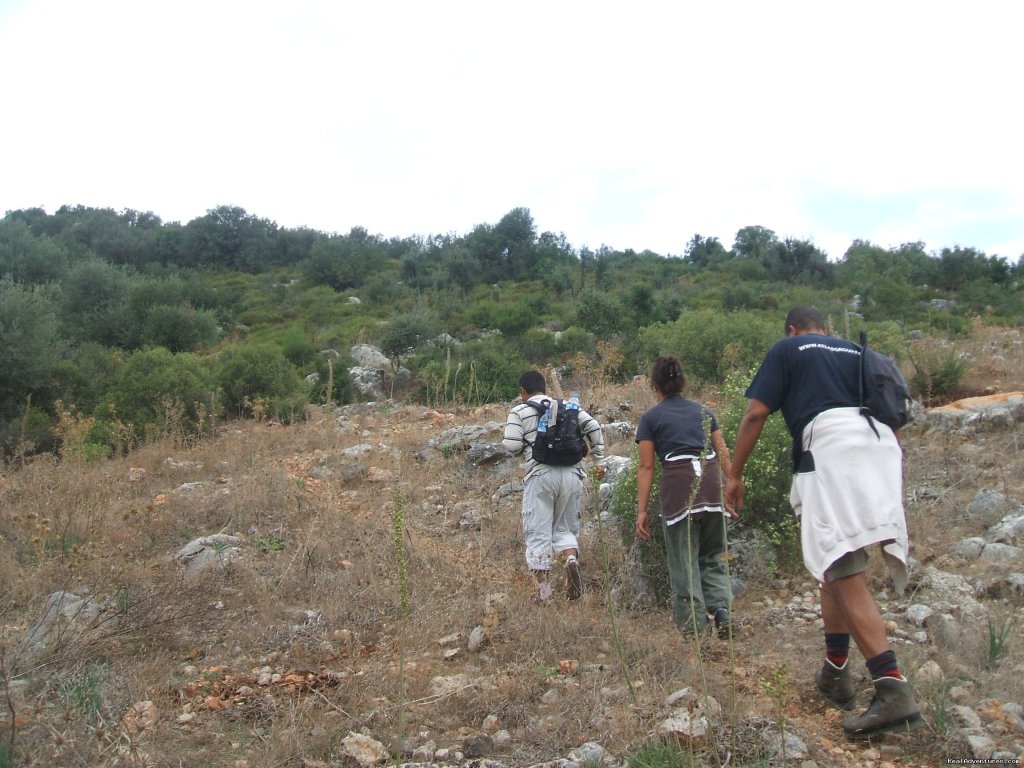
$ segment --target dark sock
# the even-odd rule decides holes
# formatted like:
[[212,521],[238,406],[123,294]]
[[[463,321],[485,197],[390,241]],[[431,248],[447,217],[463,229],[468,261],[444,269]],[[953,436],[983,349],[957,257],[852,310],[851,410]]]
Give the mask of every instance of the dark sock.
[[825,633],[826,659],[837,667],[841,667],[848,661],[851,636],[849,633]]
[[902,677],[898,667],[895,653],[891,650],[888,650],[870,659],[866,659],[866,665],[873,680],[886,676],[897,678]]

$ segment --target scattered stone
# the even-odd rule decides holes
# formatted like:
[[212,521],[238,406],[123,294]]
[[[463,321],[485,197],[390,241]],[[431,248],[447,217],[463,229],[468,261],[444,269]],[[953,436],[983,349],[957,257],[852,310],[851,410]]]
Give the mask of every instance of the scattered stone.
[[786,761],[802,760],[808,757],[809,750],[805,742],[796,734],[787,728],[782,735],[775,729],[762,732],[761,737],[764,744],[778,757],[785,756]]
[[478,734],[466,739],[463,743],[463,752],[466,758],[472,759],[484,757],[494,752],[494,743],[492,737],[486,734]]
[[587,742],[570,752],[568,756],[569,759],[584,765],[599,765],[603,762],[606,752],[605,748],[601,745],[595,742]]
[[469,464],[478,467],[496,464],[505,460],[511,459],[514,456],[499,442],[473,443],[466,452],[466,459]]
[[558,690],[554,688],[550,688],[540,698],[541,702],[546,705],[551,705],[556,703],[560,700],[561,696]]
[[471,653],[476,653],[480,651],[487,642],[487,631],[481,626],[476,626],[471,632],[467,644],[467,650]]
[[428,687],[428,695],[432,697],[443,697],[455,694],[473,685],[471,680],[466,674],[458,674],[450,676],[438,676],[433,678]]
[[216,534],[195,539],[184,546],[172,558],[183,565],[186,578],[194,578],[209,569],[218,566],[222,567],[241,556],[240,546],[243,541],[238,537],[226,534]]
[[987,488],[979,489],[967,507],[967,514],[972,518],[984,520],[988,520],[1004,513],[1008,508],[1009,500],[1003,493]]
[[117,614],[108,603],[101,603],[86,595],[81,595],[61,590],[50,594],[41,615],[28,630],[21,645],[30,652],[42,652],[57,643],[78,640],[91,633],[102,633],[104,628],[112,629]]
[[978,537],[971,537],[960,541],[952,548],[952,554],[960,560],[969,562],[978,559],[981,555],[987,543],[984,538]]
[[345,755],[356,762],[363,768],[368,768],[384,762],[389,758],[388,752],[384,744],[368,736],[351,731],[342,741],[342,749]]
[[994,542],[986,544],[981,553],[981,560],[995,566],[1019,566],[1024,556],[1024,549],[1018,547],[1000,543]]
[[512,738],[510,732],[504,729],[499,729],[493,735],[493,743],[495,751],[505,751],[511,744]]
[[915,687],[932,688],[938,687],[944,681],[944,674],[941,668],[937,662],[933,660],[928,660],[918,668],[913,678],[913,683]]
[[1004,544],[1015,545],[1020,543],[1024,543],[1024,513],[1019,512],[1006,516],[1001,520],[988,531],[988,535],[991,541]]
[[430,740],[412,750],[412,760],[423,761],[430,761],[434,759],[437,747],[436,748],[436,742]]

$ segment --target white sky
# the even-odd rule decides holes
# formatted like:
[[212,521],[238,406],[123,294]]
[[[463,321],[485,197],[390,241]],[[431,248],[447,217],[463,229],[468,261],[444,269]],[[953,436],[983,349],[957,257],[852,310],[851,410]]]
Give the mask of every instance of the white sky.
[[285,226],[344,232],[357,225],[383,237],[467,232],[478,223],[495,223],[513,207],[528,207],[540,231],[564,232],[571,244],[681,255],[693,233],[718,237],[728,249],[741,226],[762,225],[780,235],[812,240],[836,260],[856,237],[887,247],[922,239],[930,251],[961,244],[1015,260],[1024,252],[1024,167],[1020,39],[1024,6],[1008,0],[805,2],[742,0],[727,3],[587,1],[489,2],[182,0],[0,0],[0,211],[41,206],[51,213],[64,204],[144,210],[183,224],[219,204],[235,205]]

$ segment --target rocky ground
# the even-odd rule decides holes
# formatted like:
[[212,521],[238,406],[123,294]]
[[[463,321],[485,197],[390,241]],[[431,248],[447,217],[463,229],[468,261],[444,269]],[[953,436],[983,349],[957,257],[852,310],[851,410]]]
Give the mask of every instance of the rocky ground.
[[[678,743],[694,765],[933,766],[951,759],[996,759],[1019,764],[1024,750],[1024,648],[1019,637],[1024,610],[1024,469],[1020,442],[1024,397],[1011,396],[923,413],[906,432],[906,498],[914,561],[910,591],[895,596],[878,572],[873,581],[902,665],[915,685],[927,726],[915,732],[855,744],[842,737],[840,712],[825,705],[812,686],[823,648],[816,588],[799,570],[775,572],[753,554],[743,554],[744,588],[735,605],[741,626],[731,642],[712,637],[686,642],[674,631],[667,606],[644,599],[634,550],[626,548],[595,482],[588,500],[582,556],[588,590],[582,600],[537,607],[522,560],[518,515],[520,468],[496,446],[508,403],[473,409],[372,404],[318,409],[308,423],[293,427],[255,423],[224,425],[215,440],[189,447],[160,441],[102,465],[36,461],[0,477],[1,732],[13,747],[9,765],[98,766],[320,766],[391,764],[505,766],[624,765],[654,743]],[[610,426],[609,484],[627,467],[644,393],[627,387],[596,390],[592,409]],[[749,530],[736,526],[737,551],[748,552]],[[867,705],[871,684],[862,675],[860,704]]]

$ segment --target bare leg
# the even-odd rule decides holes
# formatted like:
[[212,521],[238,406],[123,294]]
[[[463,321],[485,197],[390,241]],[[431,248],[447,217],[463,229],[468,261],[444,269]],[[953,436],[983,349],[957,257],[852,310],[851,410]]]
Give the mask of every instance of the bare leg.
[[862,572],[823,584],[821,590],[822,613],[826,632],[849,632],[865,659],[870,659],[888,650],[889,646],[884,623],[875,601],[868,588],[866,573]]

